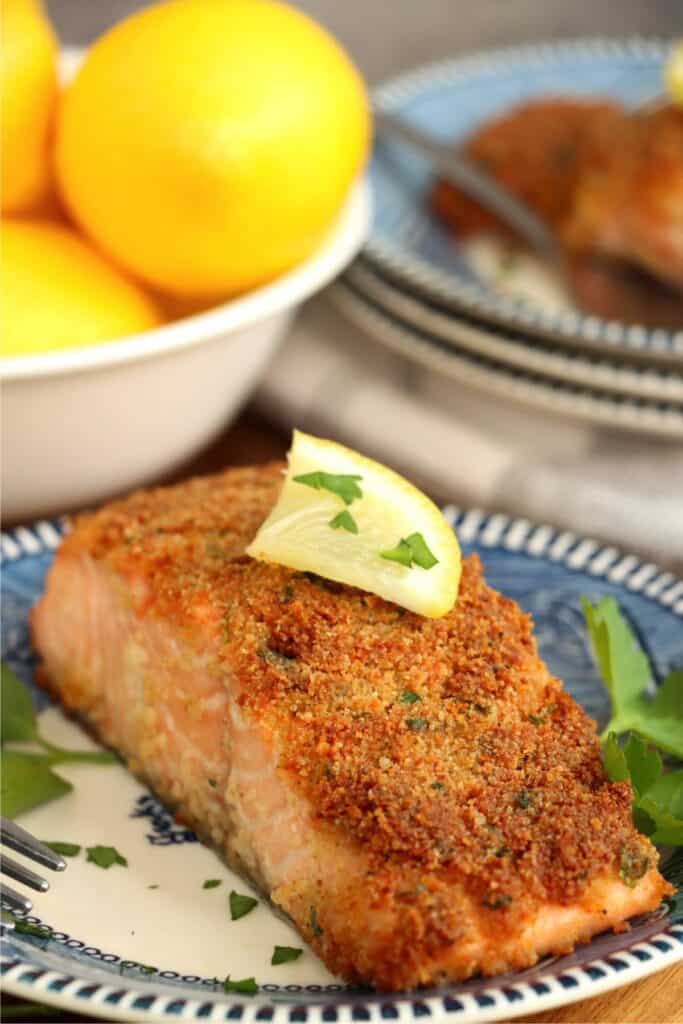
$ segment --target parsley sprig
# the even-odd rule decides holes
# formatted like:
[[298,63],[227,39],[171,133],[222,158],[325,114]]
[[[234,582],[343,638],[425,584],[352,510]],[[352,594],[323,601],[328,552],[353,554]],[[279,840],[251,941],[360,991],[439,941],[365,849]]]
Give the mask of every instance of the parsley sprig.
[[[683,845],[683,768],[665,772],[659,751],[650,749],[649,745],[677,758],[683,758],[683,669],[672,670],[661,683],[653,697],[646,696],[653,673],[647,657],[612,597],[606,597],[593,606],[583,597],[582,606],[598,667],[610,697],[612,715],[601,737],[603,744],[602,758],[606,773],[612,781],[630,781],[633,791],[633,818],[636,828],[657,843],[673,846]],[[619,736],[629,735],[624,745],[619,744]]]
[[683,759],[683,669],[672,670],[661,683],[654,697],[648,698],[646,694],[653,675],[648,659],[620,611],[614,597],[603,598],[594,608],[584,597],[582,606],[599,669],[608,691],[612,707],[612,716],[600,738],[605,739],[610,732],[619,735],[629,731],[636,732],[649,742],[679,759]]
[[333,529],[337,529],[341,528],[350,533],[357,535],[359,531],[358,526],[351,514],[347,509],[345,509],[330,520],[328,525]]
[[438,564],[438,560],[431,551],[421,533],[417,532],[405,538],[402,538],[394,548],[380,552],[380,557],[386,560],[394,561],[410,569],[415,565],[427,570]]
[[[114,763],[116,759],[113,754],[103,751],[72,751],[56,746],[42,737],[39,731],[31,698],[27,690],[11,669],[3,663],[1,671],[0,741],[2,745],[2,784],[0,801],[3,815],[13,818],[26,811],[64,795],[72,790],[72,784],[52,770],[54,765],[78,762],[105,764]],[[8,745],[17,743],[38,745],[41,752],[10,749]]]
[[293,478],[294,482],[303,484],[317,490],[325,490],[340,498],[348,507],[355,500],[363,497],[363,493],[357,482],[362,479],[362,475],[352,474],[334,474],[321,471],[316,471],[300,475]]

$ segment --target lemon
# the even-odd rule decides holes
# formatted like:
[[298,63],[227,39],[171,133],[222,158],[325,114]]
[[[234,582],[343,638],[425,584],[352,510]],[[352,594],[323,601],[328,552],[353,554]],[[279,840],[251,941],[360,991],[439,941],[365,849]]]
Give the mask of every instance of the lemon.
[[673,49],[665,67],[664,75],[667,88],[670,96],[674,103],[683,106],[683,40],[681,40]]
[[295,431],[288,459],[288,469],[278,501],[247,550],[248,555],[364,589],[426,617],[440,617],[452,609],[457,596],[461,567],[461,555],[455,534],[433,502],[401,476],[377,462],[339,444]]
[[276,276],[308,256],[319,243],[339,209],[366,156],[370,128],[364,85],[347,56],[322,28],[286,4],[268,0],[169,0],[134,14],[109,31],[92,48],[64,97],[58,122],[56,163],[63,198],[79,223],[115,261],[159,289],[187,296],[221,296],[241,292]]
[[36,207],[47,193],[50,179],[49,144],[57,92],[55,39],[38,0],[2,0],[1,8],[3,37],[0,64],[2,97],[1,102],[1,143],[2,213],[22,213]]
[[18,356],[92,344],[139,332],[158,325],[162,318],[156,305],[137,284],[126,279],[100,255],[68,228],[43,221],[24,219],[3,221],[2,226],[2,272],[0,276],[0,300],[3,311],[2,356]]

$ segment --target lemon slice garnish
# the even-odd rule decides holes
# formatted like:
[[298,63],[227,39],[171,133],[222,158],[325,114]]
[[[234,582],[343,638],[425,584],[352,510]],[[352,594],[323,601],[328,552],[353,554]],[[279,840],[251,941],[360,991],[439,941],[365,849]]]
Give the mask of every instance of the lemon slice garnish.
[[280,497],[247,550],[247,555],[364,589],[426,617],[440,617],[452,609],[457,596],[461,567],[460,549],[455,534],[433,502],[401,476],[377,462],[339,444],[295,431],[288,459],[288,468]]
[[683,39],[673,49],[666,64],[664,75],[667,89],[673,102],[679,105],[683,105]]

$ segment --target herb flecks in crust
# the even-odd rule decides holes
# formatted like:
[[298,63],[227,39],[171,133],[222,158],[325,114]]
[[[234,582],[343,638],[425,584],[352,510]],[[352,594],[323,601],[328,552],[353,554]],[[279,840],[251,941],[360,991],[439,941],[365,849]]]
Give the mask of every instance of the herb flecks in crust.
[[[379,905],[424,929],[425,939],[441,950],[460,941],[463,924],[457,891],[478,909],[496,944],[519,935],[519,921],[532,920],[548,903],[566,905],[579,900],[592,883],[606,876],[619,880],[621,848],[634,841],[629,783],[609,780],[602,767],[598,737],[586,714],[568,697],[537,656],[529,619],[516,604],[486,586],[477,558],[465,558],[458,602],[444,618],[427,620],[362,591],[245,557],[244,550],[276,499],[282,480],[281,466],[192,481],[172,491],[139,493],[88,518],[64,543],[76,557],[85,549],[127,584],[133,612],[194,637],[211,660],[207,670],[219,676],[227,667],[241,716],[278,740],[278,776],[314,810],[316,825],[363,856],[363,877],[347,896],[363,900],[360,913]],[[299,925],[330,961],[336,926],[328,915],[329,893],[306,892]],[[222,559],[207,559],[203,554],[208,534],[222,547]],[[509,896],[509,908],[488,909],[482,902]],[[401,950],[406,956],[423,941],[407,934]],[[552,714],[539,726],[529,719],[552,705]],[[516,801],[525,790],[534,796],[526,809]],[[409,728],[405,720],[423,720],[429,727]],[[400,701],[404,693],[420,695],[412,704]],[[657,855],[643,838],[643,853]]]

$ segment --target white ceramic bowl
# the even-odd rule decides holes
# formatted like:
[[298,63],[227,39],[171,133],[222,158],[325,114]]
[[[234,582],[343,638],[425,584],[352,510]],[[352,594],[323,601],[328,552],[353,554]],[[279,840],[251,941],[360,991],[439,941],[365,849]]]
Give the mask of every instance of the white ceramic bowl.
[[2,392],[2,513],[7,522],[80,507],[154,480],[192,456],[229,424],[249,395],[301,302],[337,276],[365,240],[369,221],[369,192],[364,180],[354,185],[343,209],[322,245],[307,261],[271,283],[208,311],[138,335],[85,348],[0,360]]

